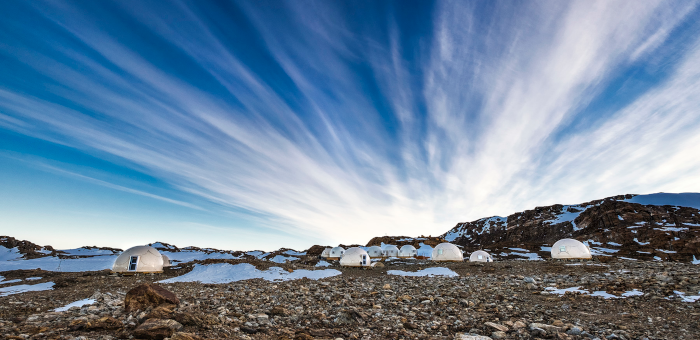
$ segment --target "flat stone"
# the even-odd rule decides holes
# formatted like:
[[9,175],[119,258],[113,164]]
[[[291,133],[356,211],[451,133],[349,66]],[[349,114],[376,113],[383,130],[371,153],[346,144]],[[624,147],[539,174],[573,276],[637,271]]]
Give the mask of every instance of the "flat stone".
[[167,337],[171,337],[175,332],[180,330],[184,327],[179,322],[167,319],[149,319],[135,329],[133,333],[134,337],[140,338],[161,340]]
[[506,326],[498,324],[491,322],[486,322],[485,325],[493,328],[497,330],[497,331],[506,332],[510,329]]

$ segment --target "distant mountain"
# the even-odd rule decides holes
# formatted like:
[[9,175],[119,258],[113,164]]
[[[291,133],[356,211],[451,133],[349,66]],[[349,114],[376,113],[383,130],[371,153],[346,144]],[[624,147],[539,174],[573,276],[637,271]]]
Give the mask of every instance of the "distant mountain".
[[552,244],[562,238],[574,238],[587,243],[595,255],[649,260],[700,261],[700,193],[665,194],[660,193],[647,195],[621,195],[574,205],[564,205],[558,204],[515,213],[506,217],[489,217],[470,222],[461,222],[441,236],[447,240],[461,246],[468,251],[486,248],[498,255],[500,250],[505,258],[512,254],[507,250],[530,251],[545,256]]

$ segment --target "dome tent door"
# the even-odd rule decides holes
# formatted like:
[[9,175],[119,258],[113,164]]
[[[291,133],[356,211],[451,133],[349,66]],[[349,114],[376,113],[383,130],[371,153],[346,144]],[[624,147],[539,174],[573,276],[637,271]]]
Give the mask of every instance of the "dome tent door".
[[139,258],[139,256],[131,256],[130,259],[129,264],[128,271],[136,271]]
[[367,264],[367,258],[368,256],[363,254],[362,257],[361,265],[364,266],[368,265]]

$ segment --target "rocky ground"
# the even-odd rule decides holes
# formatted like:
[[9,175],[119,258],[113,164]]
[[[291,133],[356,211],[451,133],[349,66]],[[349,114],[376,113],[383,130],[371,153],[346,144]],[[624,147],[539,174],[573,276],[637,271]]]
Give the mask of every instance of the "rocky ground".
[[[369,270],[331,267],[342,271],[342,275],[316,281],[306,279],[280,282],[269,282],[258,279],[222,284],[179,283],[158,285],[174,294],[179,301],[156,299],[126,311],[124,302],[127,292],[140,285],[184,274],[191,269],[192,264],[160,274],[117,277],[108,272],[62,273],[39,271],[14,271],[1,273],[6,280],[42,277],[35,282],[55,282],[54,290],[24,293],[0,297],[0,333],[7,339],[113,339],[118,338],[227,339],[477,339],[476,334],[495,339],[700,339],[700,303],[682,301],[678,291],[688,296],[700,294],[699,266],[685,263],[632,261],[611,261],[603,263],[594,260],[586,262],[532,261],[508,261],[485,264],[465,263],[397,262]],[[418,271],[432,266],[447,267],[457,273],[458,277],[406,277],[386,274],[388,270]],[[586,291],[603,291],[616,296],[635,290],[643,292],[643,296],[606,299],[586,294],[569,293],[562,295],[547,293],[555,287],[560,289],[577,286]],[[91,296],[97,303],[63,312],[52,312],[56,308]],[[284,264],[285,269],[306,268],[302,265]],[[262,269],[270,263],[254,263]]]

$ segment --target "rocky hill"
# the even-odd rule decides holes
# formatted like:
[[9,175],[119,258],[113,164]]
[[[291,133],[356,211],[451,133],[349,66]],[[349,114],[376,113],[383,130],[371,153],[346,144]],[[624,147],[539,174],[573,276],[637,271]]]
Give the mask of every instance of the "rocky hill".
[[40,246],[26,240],[18,240],[9,236],[0,236],[0,258],[7,260],[13,258],[22,258],[29,259],[47,256],[52,256],[56,255],[56,250],[50,246]]
[[[507,217],[489,217],[470,222],[462,222],[441,236],[447,240],[463,247],[467,251],[486,248],[497,254],[504,249],[523,249],[537,253],[546,253],[554,242],[562,238],[574,238],[587,243],[595,255],[623,257],[646,260],[691,261],[700,260],[700,212],[697,208],[700,201],[700,194],[675,194],[680,196],[670,196],[671,194],[657,194],[653,195],[621,195],[574,205],[556,205],[541,207],[512,214]],[[663,197],[668,198],[668,204],[664,204]],[[679,202],[690,206],[680,206]]]

